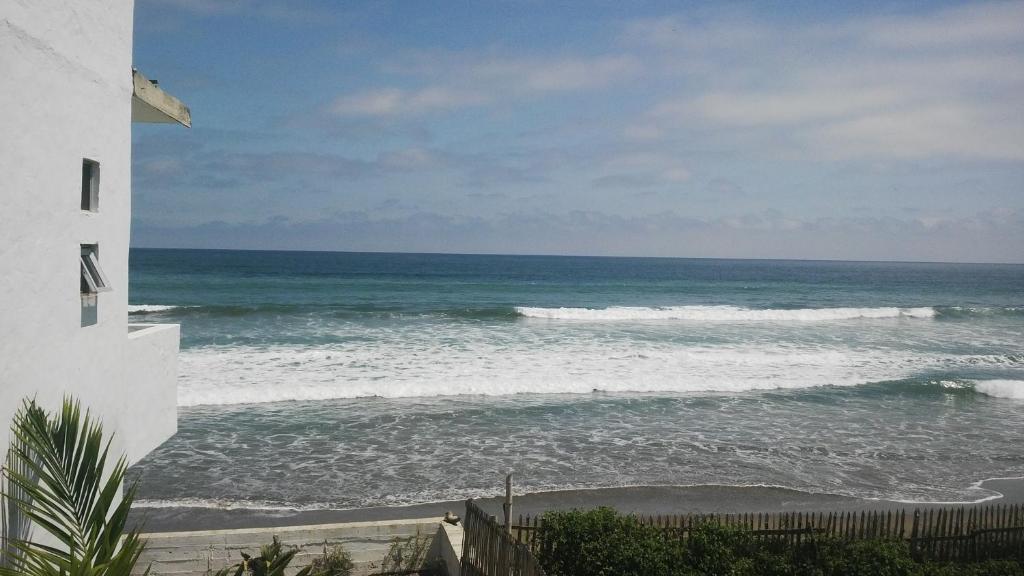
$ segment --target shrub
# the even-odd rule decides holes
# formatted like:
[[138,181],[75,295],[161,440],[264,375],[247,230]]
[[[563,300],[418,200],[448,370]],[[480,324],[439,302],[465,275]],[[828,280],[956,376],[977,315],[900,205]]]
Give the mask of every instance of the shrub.
[[[259,556],[253,557],[242,552],[242,562],[217,571],[213,576],[284,576],[289,565],[299,551],[299,547],[291,546],[286,550],[275,535],[271,543],[261,547]],[[340,544],[328,550],[325,544],[324,554],[314,559],[309,566],[295,572],[295,576],[349,576],[354,565],[349,555]]]
[[[261,547],[259,556],[253,557],[245,553],[241,553],[242,562],[216,572],[215,576],[284,576],[286,569],[298,551],[298,547],[290,547],[286,551],[275,535],[272,543]],[[300,571],[296,576],[307,576],[310,570],[308,566]]]
[[1024,567],[1019,562],[1006,560],[991,560],[989,561],[970,564],[962,564],[948,563],[944,564],[934,563],[923,564],[913,576],[1024,576]]
[[606,576],[619,575],[687,575],[682,558],[683,550],[660,529],[642,525],[633,518],[620,515],[610,508],[599,508],[588,512],[578,511],[546,513],[539,534],[542,543],[538,559],[550,575]]
[[429,547],[431,540],[425,537],[417,536],[412,536],[407,538],[394,538],[392,544],[381,565],[381,573],[392,573],[415,572],[422,575],[444,575],[448,573],[445,563],[441,558],[428,559]]
[[851,576],[911,576],[917,567],[910,554],[909,548],[905,542],[883,541],[875,541],[868,540],[851,542],[845,548],[844,569],[841,574]]
[[429,539],[412,536],[408,538],[394,538],[391,546],[382,563],[382,571],[396,571],[409,570],[418,568],[424,563],[428,549]]
[[312,560],[308,576],[349,576],[354,566],[350,555],[341,545],[337,545],[329,549],[325,546],[323,555]]
[[725,576],[1024,576],[1021,565],[1014,561],[993,561],[971,564],[920,564],[914,561],[906,542],[889,540],[846,541],[832,536],[804,537],[798,545],[776,538],[759,538],[741,528],[708,524],[693,528],[684,540],[661,528],[643,525],[635,518],[618,514],[607,507],[589,511],[548,512],[539,530],[539,561],[549,576],[599,576],[621,575],[680,576],[710,575]]

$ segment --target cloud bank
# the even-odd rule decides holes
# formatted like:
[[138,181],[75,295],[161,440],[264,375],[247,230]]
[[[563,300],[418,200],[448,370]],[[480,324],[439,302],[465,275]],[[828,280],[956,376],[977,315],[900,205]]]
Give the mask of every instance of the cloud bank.
[[[881,5],[859,13],[806,7],[781,14],[764,5],[697,5],[680,14],[674,6],[535,11],[475,6],[441,13],[403,4],[336,4],[272,0],[141,0],[137,10],[142,23],[177,19],[207,36],[234,38],[232,61],[215,45],[192,45],[178,32],[139,41],[136,58],[153,58],[165,84],[197,87],[194,94],[179,94],[193,106],[197,126],[187,137],[136,127],[133,238],[137,245],[160,246],[736,257],[1001,261],[1024,262],[1024,115],[1020,113],[1024,79],[1024,2],[994,2],[935,7]],[[203,55],[202,83],[173,75],[190,49]],[[176,62],[165,76],[159,62]]]

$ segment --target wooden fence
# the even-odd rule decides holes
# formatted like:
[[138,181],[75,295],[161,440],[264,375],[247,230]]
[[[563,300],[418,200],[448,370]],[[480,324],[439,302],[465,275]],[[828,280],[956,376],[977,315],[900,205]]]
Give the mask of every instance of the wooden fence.
[[[909,513],[905,510],[817,513],[792,512],[782,513],[636,516],[642,524],[660,527],[668,536],[684,539],[693,528],[708,524],[734,527],[751,532],[758,540],[797,545],[813,536],[826,536],[847,540],[881,539],[907,541],[915,559],[938,561],[973,561],[990,559],[1013,558],[1024,561],[1024,505],[1003,505],[999,506],[962,506],[943,508],[918,509]],[[542,521],[540,517],[521,516],[511,529],[515,541],[524,544],[535,554],[540,548],[539,534]]]
[[518,541],[492,517],[487,514],[471,499],[466,502],[466,512],[463,522],[464,536],[461,576],[546,576],[528,546]]

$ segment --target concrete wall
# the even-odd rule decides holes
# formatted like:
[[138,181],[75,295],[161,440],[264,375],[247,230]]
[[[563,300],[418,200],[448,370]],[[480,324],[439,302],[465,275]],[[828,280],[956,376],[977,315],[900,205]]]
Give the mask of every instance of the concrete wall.
[[[165,440],[174,430],[166,424],[166,411],[175,407],[161,404],[159,426],[139,426],[148,420],[139,413],[154,410],[154,401],[140,397],[138,374],[130,374],[133,365],[127,328],[128,249],[131,202],[130,194],[133,0],[3,0],[0,4],[0,232],[0,385],[0,458],[7,449],[9,421],[23,398],[33,396],[47,408],[56,408],[64,394],[72,394],[103,418],[107,430],[117,432],[114,449],[121,452],[130,444],[133,457]],[[98,295],[98,323],[81,327],[79,249],[82,243],[98,243],[100,262],[114,289]],[[83,157],[100,162],[99,212],[81,211],[81,174]],[[164,339],[168,352],[178,346]],[[155,401],[166,402],[168,394],[161,394]]]
[[464,532],[461,524],[454,525],[442,522],[439,530],[435,538],[435,548],[440,559],[443,561],[448,572],[448,576],[460,576],[461,572],[461,564],[464,536]]
[[[148,534],[143,536],[146,541],[146,549],[136,567],[136,574],[142,574],[148,566],[152,575],[203,576],[210,570],[214,571],[236,563],[241,559],[240,552],[256,555],[261,545],[270,543],[275,535],[285,545],[298,546],[301,550],[290,565],[292,573],[305,566],[322,553],[326,542],[329,547],[340,543],[351,556],[355,564],[354,574],[363,575],[379,572],[383,561],[396,539],[420,538],[428,547],[428,559],[442,558],[455,563],[455,575],[461,554],[457,554],[442,544],[455,537],[461,550],[461,527],[452,527],[442,522],[439,517],[407,520],[334,524],[290,527]],[[449,535],[443,526],[447,526],[454,536]]]
[[[124,430],[131,431],[124,439],[125,447],[129,460],[135,461],[154,449],[167,438],[175,433],[177,425],[177,355],[181,328],[176,324],[164,324],[154,325],[134,324],[128,326],[127,346],[124,363],[125,379],[124,393],[122,400],[124,408],[119,423]],[[133,431],[146,430],[142,434]]]

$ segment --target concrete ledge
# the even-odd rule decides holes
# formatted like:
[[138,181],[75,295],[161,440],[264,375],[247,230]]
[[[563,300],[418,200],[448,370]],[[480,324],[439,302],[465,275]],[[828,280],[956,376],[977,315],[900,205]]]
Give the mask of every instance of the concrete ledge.
[[442,521],[435,540],[436,553],[439,558],[443,560],[448,571],[449,576],[460,576],[461,572],[461,563],[463,547],[464,533],[462,525],[453,525]]
[[370,531],[384,528],[423,524],[436,524],[442,521],[440,517],[428,517],[412,519],[340,523],[243,529],[235,529],[154,533],[141,535],[149,541],[158,541],[166,539],[195,538],[199,539],[235,536],[242,534],[261,535],[269,537],[276,535],[282,538],[288,534],[307,532],[323,532],[337,530],[363,530]]
[[128,326],[128,339],[144,338],[161,332],[170,331],[180,331],[180,325],[176,324],[157,324],[135,323],[130,323]]
[[341,544],[350,555],[354,564],[353,574],[358,576],[379,572],[385,559],[394,545],[415,538],[427,551],[424,561],[444,560],[450,574],[458,574],[462,541],[461,528],[446,524],[439,517],[415,519],[246,529],[142,534],[146,547],[133,573],[141,574],[150,566],[152,575],[202,576],[238,562],[242,551],[251,554],[257,553],[260,546],[270,543],[275,536],[285,545],[300,548],[289,569],[293,572],[307,565],[327,548]]
[[140,459],[174,434],[177,429],[177,388],[179,337],[179,324],[129,324],[123,358],[125,381],[121,395],[118,419],[119,429],[132,431],[120,436],[130,461],[134,462]]
[[133,81],[132,121],[143,123],[178,123],[186,127],[191,127],[191,117],[189,108],[176,98],[166,93],[137,70],[132,69]]

